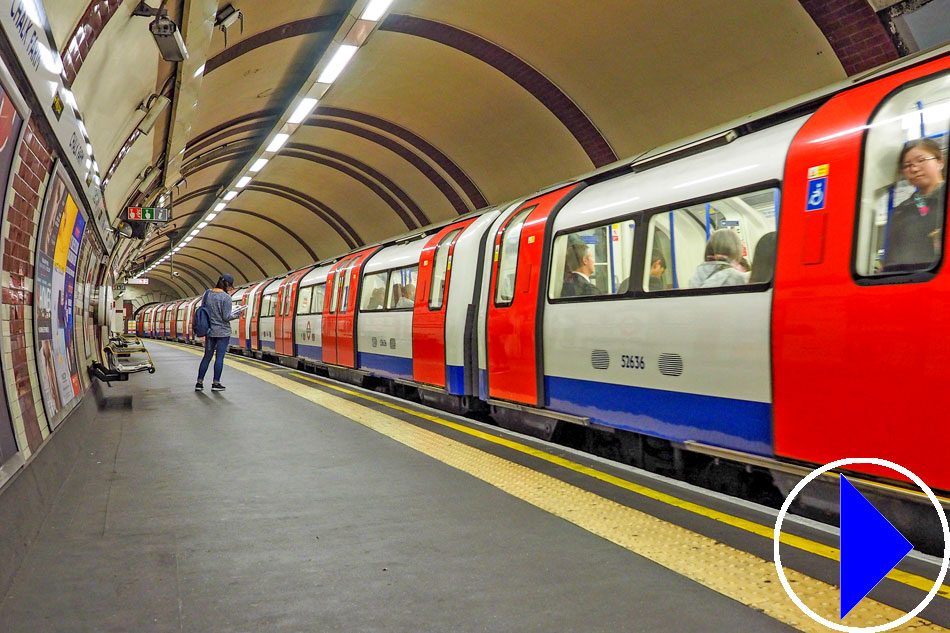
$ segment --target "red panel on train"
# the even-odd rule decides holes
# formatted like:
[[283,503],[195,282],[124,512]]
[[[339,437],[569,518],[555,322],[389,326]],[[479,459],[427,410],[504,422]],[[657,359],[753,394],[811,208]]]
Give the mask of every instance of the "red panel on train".
[[[451,275],[451,264],[455,243],[463,230],[474,222],[476,217],[466,221],[452,224],[443,228],[431,238],[424,248],[420,257],[418,283],[414,306],[412,340],[413,360],[413,378],[417,381],[442,387],[446,387],[446,365],[445,326],[448,292]],[[458,231],[444,247],[448,249],[448,258],[443,287],[441,291],[441,303],[437,309],[430,309],[431,286],[436,250],[442,240],[454,231]]]
[[[942,385],[948,351],[946,331],[950,331],[950,279],[945,266],[931,279],[915,283],[861,284],[853,277],[856,203],[860,201],[858,180],[862,165],[862,147],[869,121],[880,103],[897,87],[950,66],[946,57],[839,94],[822,107],[802,128],[788,153],[781,213],[772,328],[773,338],[774,423],[776,455],[822,464],[846,457],[873,457],[891,460],[908,468],[932,486],[950,490],[950,476],[943,462],[948,435],[934,413],[950,409],[950,392]],[[821,166],[828,175],[824,218],[806,211],[809,169]],[[897,478],[893,471],[868,467],[871,472]]]
[[[508,218],[493,240],[494,252],[487,318],[487,353],[490,397],[538,406],[542,403],[538,364],[541,360],[537,351],[538,307],[545,227],[549,216],[559,203],[579,185],[574,184],[525,202]],[[499,271],[502,258],[508,257],[502,245],[509,225],[523,221],[518,240],[516,268],[509,277],[506,271]]]

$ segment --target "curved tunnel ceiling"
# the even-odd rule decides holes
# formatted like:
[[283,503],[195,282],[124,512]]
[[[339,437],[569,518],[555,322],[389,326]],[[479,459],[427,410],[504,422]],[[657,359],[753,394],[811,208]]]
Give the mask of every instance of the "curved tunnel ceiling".
[[[699,3],[682,0],[652,4],[615,0],[581,3],[571,0],[479,1],[395,0],[315,109],[280,150],[215,220],[174,256],[175,277],[166,262],[148,274],[183,296],[197,293],[222,272],[232,272],[239,283],[253,281],[524,194],[841,80],[846,74],[830,43],[799,0],[737,0],[727,3]],[[129,268],[134,272],[168,252],[172,238],[192,229],[265,142],[321,60],[331,52],[367,3],[342,0],[169,0],[164,6],[182,27],[195,64],[205,63],[192,79],[160,58],[148,32],[149,18],[131,16],[134,0],[47,0],[47,13],[70,72],[75,72],[73,88],[106,178],[106,201],[114,217],[129,203],[151,202],[158,196],[175,160],[183,179],[171,188],[175,221],[151,234]],[[244,13],[244,28],[214,29],[204,44],[195,26],[230,4]],[[172,102],[147,136],[134,131],[145,110],[136,108],[154,94],[165,94]],[[149,165],[166,170],[151,186],[138,188]],[[182,103],[185,84],[198,85],[195,105]],[[183,152],[171,162],[168,157],[180,133],[186,136]],[[81,46],[70,46],[78,31],[87,34]]]

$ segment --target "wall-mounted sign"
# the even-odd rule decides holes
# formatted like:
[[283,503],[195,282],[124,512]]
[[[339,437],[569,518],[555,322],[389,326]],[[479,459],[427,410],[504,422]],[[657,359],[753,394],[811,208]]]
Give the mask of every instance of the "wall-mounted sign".
[[130,278],[126,280],[126,284],[131,285],[149,285],[149,278]]
[[168,222],[171,218],[171,209],[163,207],[128,207],[127,212],[127,219],[132,220],[152,222]]
[[43,112],[64,151],[70,166],[80,182],[88,183],[84,191],[91,207],[91,215],[108,252],[112,250],[115,242],[106,213],[100,186],[90,176],[93,162],[87,151],[88,142],[85,128],[76,115],[75,98],[62,82],[62,62],[57,50],[51,45],[52,37],[42,0],[0,0],[0,25],[9,41],[37,99],[42,104],[50,104],[49,108],[43,108]]

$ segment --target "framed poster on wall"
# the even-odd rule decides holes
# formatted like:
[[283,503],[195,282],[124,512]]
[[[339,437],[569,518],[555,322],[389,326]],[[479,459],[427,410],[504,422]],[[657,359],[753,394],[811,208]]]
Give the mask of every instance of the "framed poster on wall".
[[[29,111],[23,99],[13,87],[14,83],[6,68],[0,62],[0,185],[0,209],[6,209],[11,185],[11,170],[24,124],[25,117],[29,115]],[[14,432],[8,406],[5,390],[0,390],[0,485],[5,479],[3,468],[4,464],[11,464],[11,458],[20,455]],[[24,281],[11,276],[9,284],[11,289],[15,289],[18,282],[26,290]]]
[[79,376],[80,366],[73,325],[76,266],[86,226],[86,216],[79,208],[62,166],[59,162],[53,171],[48,188],[37,240],[35,272],[35,302],[36,350],[37,368],[47,416],[52,430],[76,404],[84,384]]

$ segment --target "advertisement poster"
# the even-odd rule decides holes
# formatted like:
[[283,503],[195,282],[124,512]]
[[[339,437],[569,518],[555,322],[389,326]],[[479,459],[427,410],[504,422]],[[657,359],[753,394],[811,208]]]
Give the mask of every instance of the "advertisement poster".
[[[2,187],[0,191],[0,205],[4,203],[3,196],[8,184],[16,145],[21,129],[23,121],[10,98],[0,88],[0,183]],[[0,395],[0,466],[13,455],[19,452],[9,417],[6,404],[1,400],[4,396]]]
[[63,416],[67,407],[81,390],[73,329],[73,303],[76,263],[86,222],[68,191],[62,174],[56,173],[50,184],[38,238],[36,269],[36,317],[38,367],[43,398],[50,424],[54,427]]

